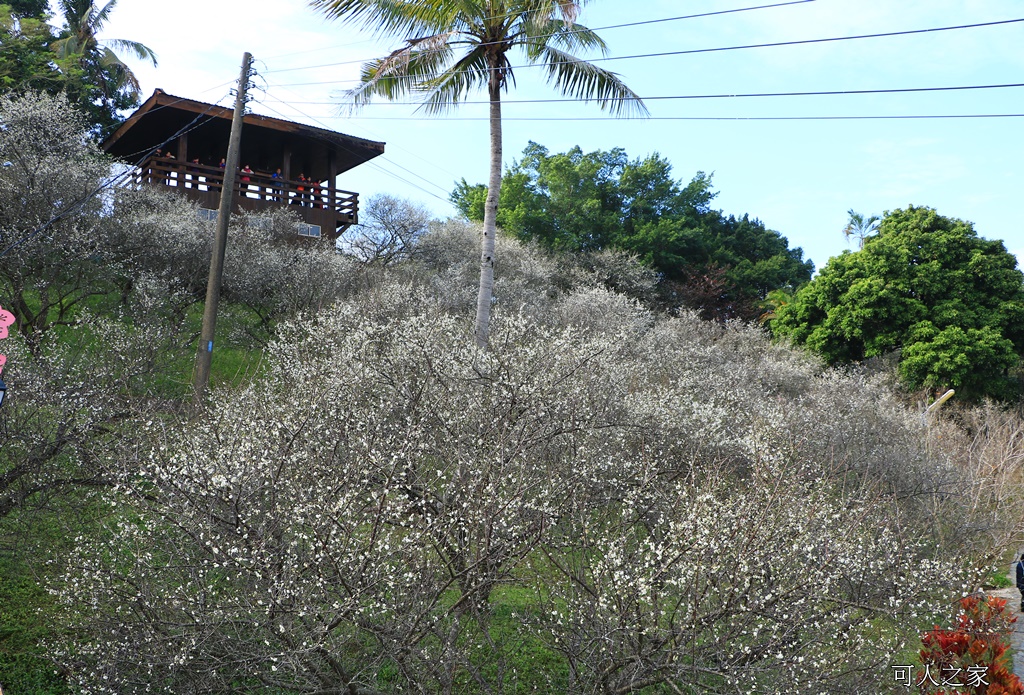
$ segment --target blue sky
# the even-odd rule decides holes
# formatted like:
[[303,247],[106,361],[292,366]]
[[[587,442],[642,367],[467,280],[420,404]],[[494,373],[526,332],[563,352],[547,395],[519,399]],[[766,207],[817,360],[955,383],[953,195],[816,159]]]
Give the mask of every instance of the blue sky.
[[[698,171],[713,172],[717,207],[731,214],[749,213],[785,236],[819,267],[848,246],[841,233],[849,209],[872,215],[913,204],[934,207],[942,214],[972,221],[981,237],[1003,239],[1009,250],[1024,256],[1024,231],[1017,206],[1023,198],[1024,118],[869,120],[660,120],[665,119],[837,116],[1024,114],[1024,87],[924,93],[649,101],[652,120],[607,119],[595,104],[541,103],[505,105],[504,157],[509,164],[531,139],[558,153],[578,144],[586,151],[623,147],[633,159],[656,151],[671,161],[677,178],[688,180]],[[147,95],[157,86],[174,95],[226,103],[244,51],[254,54],[259,75],[252,110],[387,142],[386,156],[343,175],[338,185],[366,196],[383,191],[418,201],[442,218],[455,213],[445,198],[458,178],[484,183],[489,162],[485,104],[467,104],[445,116],[428,117],[405,105],[371,104],[351,116],[340,106],[342,92],[354,84],[361,60],[383,55],[402,44],[398,39],[379,40],[336,22],[328,22],[299,0],[179,0],[167,4],[144,0],[120,0],[104,37],[140,40],[158,53],[158,69],[131,61]],[[622,60],[633,55],[922,29],[1024,18],[1024,4],[1016,0],[814,0],[788,6],[601,30],[612,60],[603,63],[643,97],[718,94],[968,86],[1024,82],[1024,23],[892,37]],[[587,5],[579,22],[594,28],[768,4],[772,0],[598,0]],[[508,100],[557,98],[537,68],[522,68]]]

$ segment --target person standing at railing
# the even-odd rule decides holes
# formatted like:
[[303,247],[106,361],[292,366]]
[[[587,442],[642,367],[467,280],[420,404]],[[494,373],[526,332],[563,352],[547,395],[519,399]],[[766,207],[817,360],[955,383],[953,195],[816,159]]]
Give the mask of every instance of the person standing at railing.
[[271,175],[271,199],[275,202],[283,202],[283,180],[282,171],[279,166]]
[[192,188],[198,188],[200,179],[200,161],[198,157],[194,157],[190,162],[187,178],[191,183],[187,185]]
[[169,149],[165,154],[166,159],[170,160],[167,165],[168,169],[166,176],[166,185],[177,185],[176,180],[178,177],[177,171],[174,171],[174,161],[176,158]]
[[[172,180],[177,177],[171,170],[172,165],[168,162],[158,162],[157,166],[161,167],[162,173],[158,176],[164,185],[172,185]],[[159,160],[175,160],[170,151],[165,151],[158,147],[155,151],[155,158]]]
[[254,173],[247,163],[240,171],[241,175],[240,179],[241,185],[240,189],[242,190],[247,197],[255,197],[249,192],[253,188],[249,185],[251,181],[251,177]]
[[209,191],[216,193],[221,190],[226,167],[226,159],[222,157],[218,165],[217,165],[220,170],[218,174],[207,178],[212,180],[209,186]]
[[325,210],[329,209],[330,197],[330,192],[329,188],[322,181],[319,186],[321,196],[320,199],[321,205],[321,209]]
[[310,178],[309,182],[310,198],[309,206],[316,209],[319,205],[319,201],[320,187],[318,182]]

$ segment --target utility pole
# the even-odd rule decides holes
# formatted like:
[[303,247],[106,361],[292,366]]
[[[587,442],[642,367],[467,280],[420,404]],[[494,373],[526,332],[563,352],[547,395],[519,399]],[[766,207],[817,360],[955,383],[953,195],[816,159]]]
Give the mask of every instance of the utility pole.
[[199,402],[203,397],[209,381],[216,321],[223,271],[229,219],[233,202],[236,174],[239,165],[241,132],[252,59],[251,53],[245,52],[243,58],[228,145],[218,213],[215,237],[212,253],[202,327],[195,365],[193,389],[195,402]]

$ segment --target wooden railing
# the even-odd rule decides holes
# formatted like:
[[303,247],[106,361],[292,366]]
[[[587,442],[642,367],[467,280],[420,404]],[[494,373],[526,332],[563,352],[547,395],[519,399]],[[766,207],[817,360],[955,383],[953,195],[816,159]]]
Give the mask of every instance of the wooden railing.
[[[325,232],[330,233],[358,222],[358,193],[330,188],[317,182],[303,181],[275,178],[263,172],[245,173],[237,172],[234,188],[234,204],[243,209],[256,210],[272,206],[293,205],[307,222],[329,227]],[[217,209],[224,180],[224,169],[196,163],[183,163],[175,159],[152,157],[136,169],[134,179],[136,186],[143,183],[173,187],[211,209]]]

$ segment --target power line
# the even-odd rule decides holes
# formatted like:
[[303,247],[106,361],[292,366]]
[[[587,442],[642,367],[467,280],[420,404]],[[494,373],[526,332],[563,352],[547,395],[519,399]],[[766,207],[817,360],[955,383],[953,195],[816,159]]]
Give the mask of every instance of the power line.
[[[124,156],[125,158],[130,159],[141,155],[143,159],[137,160],[136,166],[150,156],[151,153],[167,144],[173,140],[192,131],[213,120],[216,116],[210,115],[200,123],[200,119],[211,111],[213,107],[225,108],[219,106],[219,102],[231,95],[226,95],[201,113],[188,124],[158,145],[133,152]],[[148,115],[159,110],[188,99],[183,98],[177,100],[153,109],[146,114]]]
[[[1005,25],[1024,22],[1024,18],[922,29],[834,37],[718,47],[617,56],[595,58],[588,61],[590,63],[673,56],[702,54],[707,53],[813,44],[911,35]],[[567,64],[572,61],[558,61],[550,63],[538,63],[510,66],[509,70]],[[345,81],[330,80],[324,81],[282,84],[287,87],[332,84],[340,84]],[[421,80],[436,77],[447,73],[416,74],[414,79]],[[390,75],[388,79],[412,79],[401,75]]]
[[[825,96],[933,92],[972,90],[985,90],[1024,87],[1024,83],[1008,83],[1000,84],[904,88],[891,88],[844,90],[802,91],[746,93],[731,93],[653,96],[637,97],[641,101],[718,99],[741,98]],[[533,104],[577,102],[586,100],[570,98],[552,98],[550,99],[502,99],[500,104]],[[385,101],[367,104],[377,106],[421,105],[422,102]],[[337,105],[338,101],[298,101],[289,103],[313,105]],[[490,101],[459,101],[458,105],[487,105]]]
[[[729,14],[735,12],[743,12],[754,9],[766,9],[772,7],[782,7],[786,5],[799,5],[809,2],[815,2],[815,0],[791,0],[786,2],[779,2],[768,5],[759,5],[755,7],[742,7],[735,9],[720,10],[713,12],[706,12],[662,19],[650,19],[636,23],[593,28],[589,31],[598,32],[607,29],[619,29],[623,27],[631,27],[642,25],[660,23],[660,21],[673,21],[677,19],[688,19],[697,17],[710,16],[718,14]],[[531,14],[551,14],[550,7],[514,12],[506,12],[502,14],[495,14],[479,18],[479,21],[489,21],[493,19],[505,19],[516,16],[527,16]],[[336,19],[344,15],[328,13],[328,19]],[[299,53],[306,53],[311,51],[298,51],[294,53],[287,53],[283,55],[295,55]],[[490,42],[476,45],[487,46],[502,42]],[[352,20],[356,25],[358,20]],[[552,33],[546,36],[554,36]]]
[[682,55],[686,55],[715,52],[812,44],[909,35],[995,26],[1024,22],[1024,17],[1006,20],[923,29],[876,33],[850,36],[756,44],[700,49],[664,52],[617,57],[596,58],[589,62],[593,62]]
[[[935,114],[836,116],[757,116],[745,117],[741,116],[729,117],[689,117],[676,116],[620,118],[602,117],[502,117],[502,121],[564,121],[568,122],[601,121],[610,123],[636,121],[804,121],[827,120],[902,120],[925,119],[976,119],[1019,118],[1024,117],[1024,113],[998,113],[994,114]],[[437,120],[426,117],[351,117],[356,120],[401,121],[432,121],[439,122],[460,121],[488,121],[489,117],[454,117]]]
[[[183,101],[189,100],[182,97],[163,105],[159,105],[147,112],[149,114],[155,113],[161,110],[175,105]],[[109,138],[111,134],[123,125],[123,122],[106,128],[102,131],[103,139]],[[212,91],[218,88],[233,83],[228,81],[202,91],[200,94]],[[135,155],[126,155],[130,157]]]
[[[318,48],[308,49],[270,56],[267,57],[266,60],[276,60],[280,58],[289,57],[297,55],[301,55],[335,49],[341,47],[337,44]],[[378,39],[367,39],[365,40],[343,45],[346,48],[361,45],[368,43],[374,43]]]
[[[386,169],[372,160],[364,162],[364,166],[369,166],[374,168],[382,173],[417,189],[424,193],[440,200],[446,203],[451,203],[448,199],[440,196],[412,182],[397,174]],[[329,130],[331,128],[320,120],[298,109],[294,109],[301,115],[317,123],[321,126]],[[264,106],[288,121],[289,117],[279,111],[263,101],[259,101]],[[342,145],[343,148],[353,152],[350,148]],[[394,164],[401,168],[410,171],[399,165]],[[432,184],[443,190],[445,190],[439,186]],[[389,163],[395,164],[389,160]]]
[[[779,7],[791,5],[804,4],[816,0],[790,0],[785,2],[686,15],[590,28],[586,30],[595,32],[609,30],[706,17]],[[351,60],[331,63],[274,70],[268,72],[280,73],[364,63],[375,60],[377,56],[359,60]],[[571,30],[567,32],[544,34],[530,38],[537,39],[548,38],[559,35],[576,33],[580,33],[584,30]],[[473,44],[477,48],[504,43],[499,41],[492,41]],[[433,49],[422,53],[436,52],[441,49]]]
[[[388,146],[398,149],[420,160],[438,170],[456,179],[460,176],[452,172],[437,164],[437,163],[399,145],[393,144]],[[285,101],[267,92],[268,97],[280,103],[295,108],[293,104],[303,104],[312,102],[294,101]],[[376,132],[372,129],[365,126],[360,126],[363,130],[375,138],[384,139],[386,136]],[[268,82],[268,88],[273,88],[277,89],[278,85]],[[292,94],[298,95],[298,93],[290,89],[280,88]],[[342,120],[337,116],[324,116],[336,120]],[[417,175],[415,175],[419,178],[424,178]],[[329,104],[333,102],[323,102]]]
[[[400,176],[386,169],[373,159],[364,164],[370,166],[381,172],[413,187],[446,203],[450,202],[447,198],[443,198]],[[389,159],[384,159],[389,163],[436,187],[447,194],[449,192],[442,187]],[[317,123],[321,126],[329,130],[332,128],[319,119],[299,109],[291,107],[301,115]],[[262,104],[282,117],[287,119],[288,117],[261,100]],[[287,102],[280,102],[286,105]],[[353,151],[346,147],[350,152]]]
[[448,190],[429,179],[420,175],[413,171],[399,164],[385,155],[384,157],[385,161],[394,166],[419,179],[445,193],[449,193]]

